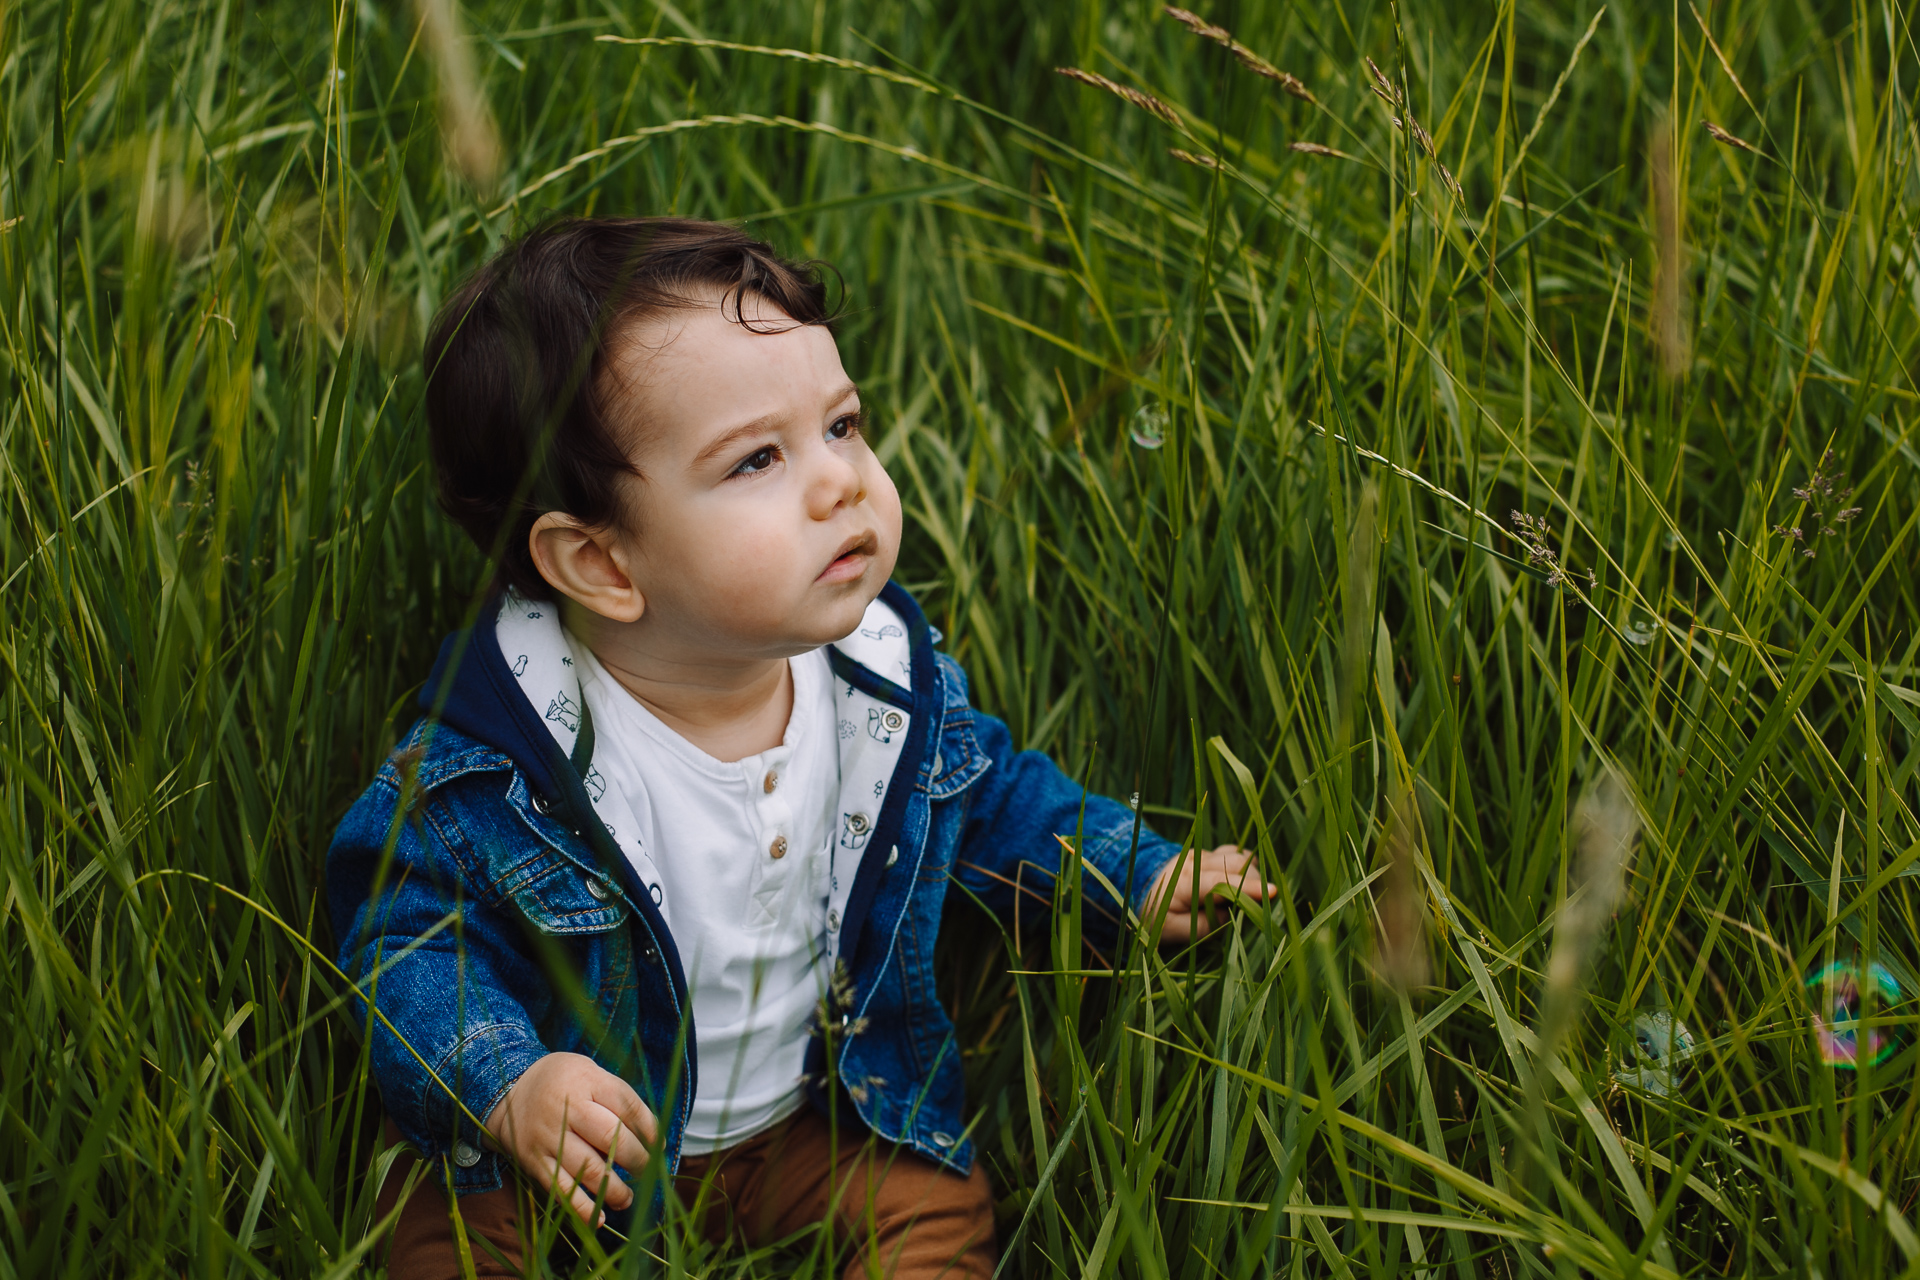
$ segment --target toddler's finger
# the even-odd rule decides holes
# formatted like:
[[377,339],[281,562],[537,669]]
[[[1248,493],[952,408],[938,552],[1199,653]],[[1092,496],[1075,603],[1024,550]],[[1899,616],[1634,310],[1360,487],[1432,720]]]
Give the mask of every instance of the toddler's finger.
[[522,1166],[542,1187],[557,1198],[564,1200],[579,1219],[588,1226],[598,1226],[594,1196],[582,1186],[563,1166],[563,1157],[549,1150],[536,1159],[522,1157]]
[[[609,1072],[596,1079],[593,1089],[593,1100],[613,1113],[630,1132],[638,1137],[643,1144],[650,1144],[658,1139],[658,1126],[654,1115],[637,1093],[625,1080]],[[620,1163],[629,1164],[623,1158]]]
[[586,1103],[580,1108],[581,1113],[572,1126],[576,1134],[630,1172],[644,1167],[648,1158],[645,1144],[617,1114],[598,1103]]
[[558,1179],[549,1182],[549,1189],[563,1197],[578,1219],[588,1227],[597,1228],[600,1224],[601,1218],[593,1197],[561,1170]]
[[589,1200],[604,1187],[604,1202],[609,1207],[622,1210],[632,1203],[632,1192],[623,1181],[613,1175],[607,1162],[593,1146],[579,1135],[570,1131],[563,1136],[559,1156],[560,1173],[571,1180],[574,1185],[587,1193]]

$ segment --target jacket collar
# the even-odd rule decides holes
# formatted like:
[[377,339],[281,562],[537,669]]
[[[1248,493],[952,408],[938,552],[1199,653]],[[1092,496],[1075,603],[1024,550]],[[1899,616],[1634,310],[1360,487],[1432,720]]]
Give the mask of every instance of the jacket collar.
[[[536,709],[523,692],[500,645],[498,620],[504,596],[497,594],[487,601],[475,626],[447,635],[417,701],[426,715],[508,756],[538,794],[561,800],[579,784],[567,752],[549,730],[543,709]],[[874,626],[874,609],[853,634],[829,646],[829,658],[836,676],[862,692],[911,713],[936,710],[939,702],[931,628],[910,593],[890,580],[876,600],[895,616]],[[906,758],[918,758],[913,746],[926,742],[928,716],[914,713]],[[888,634],[896,626],[904,635]]]

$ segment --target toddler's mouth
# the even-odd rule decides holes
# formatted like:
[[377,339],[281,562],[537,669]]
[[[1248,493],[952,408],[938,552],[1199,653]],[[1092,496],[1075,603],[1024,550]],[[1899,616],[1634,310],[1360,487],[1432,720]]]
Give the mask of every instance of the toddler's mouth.
[[817,581],[830,583],[851,580],[864,575],[867,561],[875,552],[875,535],[870,531],[848,540],[834,558],[818,576]]

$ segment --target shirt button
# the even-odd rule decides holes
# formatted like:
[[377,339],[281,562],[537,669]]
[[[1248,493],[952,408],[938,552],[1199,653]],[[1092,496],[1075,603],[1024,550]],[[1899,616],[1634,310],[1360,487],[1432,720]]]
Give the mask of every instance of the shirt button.
[[950,1135],[943,1132],[935,1132],[930,1135],[932,1143],[941,1148],[947,1148],[953,1146],[954,1140]]
[[457,1166],[463,1168],[471,1168],[479,1162],[482,1154],[479,1149],[463,1140],[459,1140],[454,1143],[452,1150],[452,1159]]
[[776,836],[769,846],[769,852],[772,858],[779,859],[784,857],[788,849],[788,842],[785,836]]
[[597,900],[606,900],[609,894],[609,889],[605,882],[597,878],[588,880],[588,891]]
[[779,779],[777,770],[769,770],[763,780],[763,792],[771,795],[777,787]]
[[890,868],[897,863],[899,855],[897,844],[891,848],[885,865]]

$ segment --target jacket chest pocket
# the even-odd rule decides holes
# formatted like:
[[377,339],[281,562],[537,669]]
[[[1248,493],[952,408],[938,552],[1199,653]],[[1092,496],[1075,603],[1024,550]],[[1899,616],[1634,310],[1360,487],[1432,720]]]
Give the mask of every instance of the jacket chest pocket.
[[516,771],[505,795],[514,815],[484,831],[467,831],[467,857],[475,864],[476,879],[518,911],[537,932],[553,935],[601,934],[626,922],[631,912],[615,882],[560,852],[571,846],[569,834],[534,805],[525,782]]
[[935,801],[948,800],[961,793],[985,773],[993,762],[979,748],[973,734],[973,718],[970,710],[950,710],[929,766],[929,797]]

